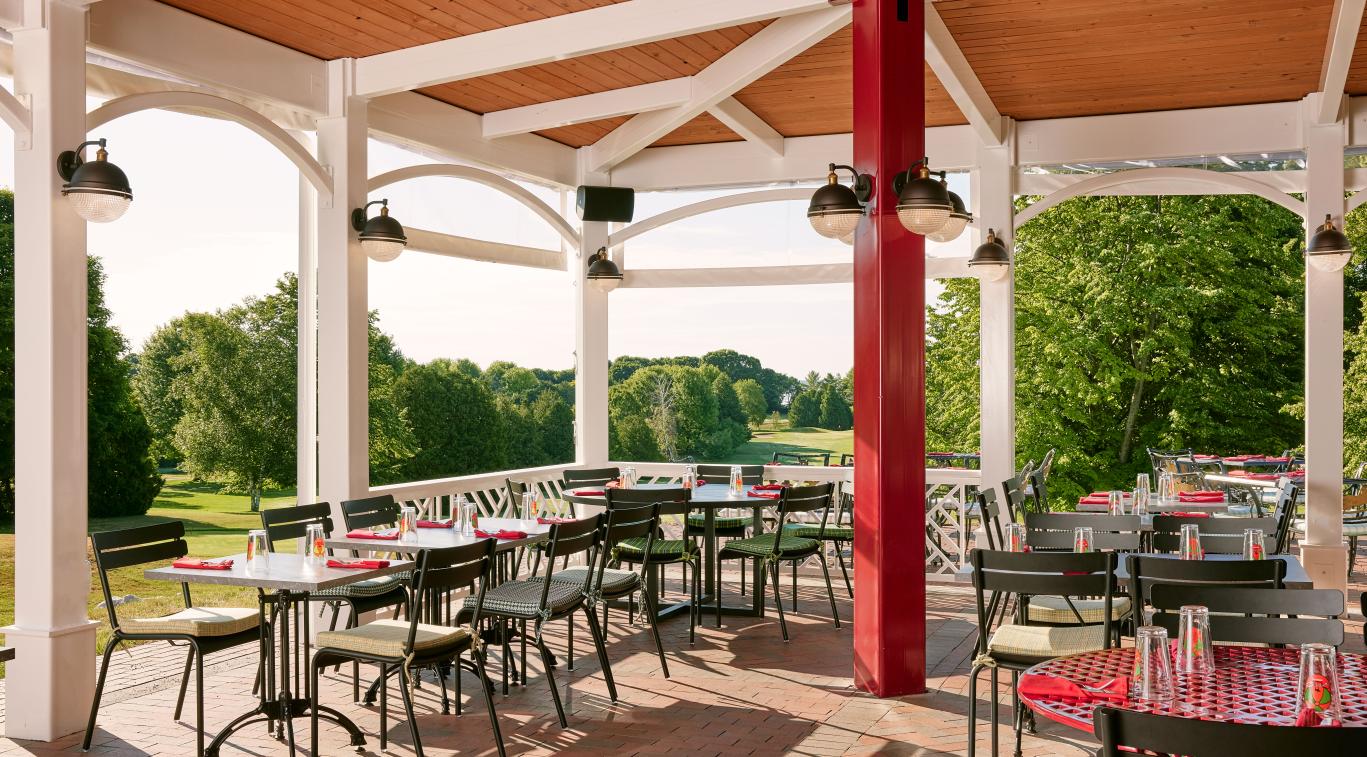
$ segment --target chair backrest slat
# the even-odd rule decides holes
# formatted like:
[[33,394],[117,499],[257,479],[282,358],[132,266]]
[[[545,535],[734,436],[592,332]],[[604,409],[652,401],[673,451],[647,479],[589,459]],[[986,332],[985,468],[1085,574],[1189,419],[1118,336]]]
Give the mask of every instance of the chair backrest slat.
[[400,509],[392,495],[381,495],[361,499],[342,501],[341,506],[346,529],[351,530],[381,526],[390,526],[397,523]]
[[307,505],[289,506],[262,510],[260,514],[263,527],[266,531],[271,550],[275,551],[277,542],[306,537],[308,525],[321,524],[327,537],[331,536],[333,529],[329,503],[316,503]]
[[[1022,553],[975,549],[970,553],[978,623],[978,651],[985,654],[998,596],[1002,593],[1072,597],[1099,596],[1103,598],[1102,621],[1105,648],[1111,645],[1112,605],[1117,584],[1115,576],[1116,554],[1111,552],[1067,553],[1030,552]],[[989,601],[988,595],[996,595]]]
[[[712,484],[729,484],[731,466],[718,464],[699,464],[696,468],[697,475]],[[764,477],[764,465],[740,465],[743,484],[748,486],[763,483]]]
[[485,594],[493,568],[496,546],[496,539],[482,539],[469,544],[447,548],[421,550],[417,557],[413,574],[413,605],[408,613],[410,624],[405,650],[405,657],[412,652],[420,622],[424,616],[424,603],[428,598],[438,599],[448,591],[472,586],[478,583],[478,589],[474,592],[475,604],[469,626],[474,629],[478,629]]
[[[119,625],[109,584],[108,571],[129,566],[177,559],[188,555],[188,546],[183,538],[185,531],[183,521],[173,521],[146,526],[92,533],[90,537],[93,555],[111,627],[117,629]],[[187,607],[190,603],[188,585],[182,582],[182,595]]]
[[591,469],[567,469],[562,474],[562,479],[566,488],[593,486],[602,486],[610,481],[620,478],[621,474],[620,468],[614,467]]
[[626,489],[610,488],[605,491],[609,509],[624,506],[659,505],[660,516],[687,514],[691,508],[691,490],[679,486],[666,488],[644,488]]
[[1282,644],[1326,643],[1338,647],[1344,640],[1344,625],[1337,617],[1345,610],[1343,593],[1337,590],[1276,589],[1199,585],[1157,584],[1151,588],[1151,603],[1154,609],[1153,624],[1167,627],[1174,635],[1178,629],[1180,607],[1187,605],[1205,605],[1210,611],[1211,634],[1213,641],[1247,643]]
[[1001,549],[1004,542],[1004,532],[1001,521],[1001,507],[997,500],[996,491],[990,488],[983,488],[978,491],[976,497],[989,548],[993,550]]

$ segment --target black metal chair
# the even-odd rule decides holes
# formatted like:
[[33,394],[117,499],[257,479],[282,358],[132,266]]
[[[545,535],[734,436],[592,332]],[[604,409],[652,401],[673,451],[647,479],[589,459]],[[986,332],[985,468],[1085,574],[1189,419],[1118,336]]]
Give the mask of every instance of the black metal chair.
[[1154,552],[1167,553],[1179,553],[1181,548],[1181,530],[1184,525],[1196,525],[1199,530],[1202,550],[1207,554],[1235,555],[1242,554],[1244,530],[1252,528],[1261,529],[1264,535],[1264,551],[1268,556],[1277,552],[1277,519],[1273,517],[1257,518],[1232,517],[1228,518],[1178,516],[1174,515],[1154,515],[1153,520],[1152,547]]
[[1002,482],[1001,487],[1003,496],[1001,501],[1005,504],[1009,520],[1016,522],[1023,522],[1026,515],[1035,511],[1027,502],[1033,504],[1032,500],[1027,496],[1022,482],[1029,479],[1030,472],[1026,472],[1024,477],[1013,477]]
[[[784,527],[792,535],[802,538],[812,538],[831,543],[845,582],[849,596],[853,598],[852,585],[844,555],[845,545],[852,545],[854,536],[853,519],[853,494],[846,492],[840,492],[835,495],[835,516],[833,521],[827,521],[824,512],[822,518],[824,525],[808,523],[789,523]],[[744,591],[744,571],[742,571],[742,594]],[[796,592],[796,574],[794,574],[794,592]],[[793,606],[796,610],[796,599]]]
[[123,642],[160,641],[185,644],[188,650],[173,719],[180,719],[192,666],[196,682],[196,755],[204,755],[204,655],[251,643],[257,643],[260,655],[258,682],[261,676],[260,666],[271,652],[265,641],[270,635],[260,600],[256,608],[197,607],[193,604],[188,583],[182,582],[181,587],[185,609],[171,615],[153,618],[119,619],[109,584],[108,571],[144,564],[170,562],[188,555],[188,545],[184,540],[185,528],[181,521],[94,533],[90,537],[95,564],[100,581],[112,634],[105,647],[82,747],[84,752],[90,749],[102,694],[113,652]]
[[[1021,707],[1014,688],[1021,672],[1040,662],[1057,657],[1110,648],[1112,639],[1113,598],[1116,588],[1115,569],[1117,556],[1114,552],[1068,553],[1033,552],[1021,553],[974,549],[970,555],[976,599],[978,630],[977,654],[969,676],[969,722],[968,757],[976,754],[977,678],[983,667],[991,668],[991,695],[992,753],[997,754],[997,709],[998,669],[1012,672],[1013,705],[1016,751],[1020,752]],[[1102,597],[1099,623],[1084,623],[1080,614],[1075,625],[1066,626],[1037,624],[1027,620],[1029,603],[1033,596]],[[991,596],[1019,595],[1018,611],[1015,620],[992,629]]]
[[1149,447],[1145,449],[1149,456],[1154,477],[1156,483],[1158,477],[1163,473],[1178,473],[1176,464],[1178,460],[1194,462],[1194,450],[1190,448],[1170,450],[1163,450]]
[[1341,646],[1344,639],[1344,625],[1338,618],[1345,610],[1344,594],[1337,590],[1278,589],[1201,585],[1158,584],[1151,587],[1150,601],[1154,611],[1152,624],[1167,628],[1172,639],[1177,637],[1180,608],[1187,605],[1203,605],[1210,611],[1211,640],[1219,642],[1269,644],[1275,645],[1319,643]]
[[626,537],[607,547],[609,567],[618,568],[623,564],[630,566],[642,565],[641,573],[649,589],[654,582],[657,592],[646,591],[650,594],[662,593],[664,587],[663,572],[664,565],[681,565],[684,591],[690,596],[690,644],[695,643],[696,625],[700,621],[701,589],[701,551],[694,535],[684,531],[679,539],[668,539],[663,530],[663,519],[667,517],[686,518],[691,512],[691,491],[682,487],[659,489],[609,489],[606,493],[609,511],[619,508],[654,506],[658,508],[656,529],[653,534]]
[[345,526],[348,531],[381,526],[396,526],[400,516],[400,507],[392,495],[381,495],[364,498],[342,501],[341,506]]
[[620,478],[621,470],[617,467],[607,467],[592,469],[567,469],[562,474],[562,481],[564,489],[604,486],[609,482]]
[[[409,690],[418,670],[436,668],[442,687],[443,711],[449,711],[442,666],[455,662],[459,681],[459,667],[466,667],[479,678],[499,755],[505,753],[486,668],[486,655],[478,636],[479,621],[491,574],[496,540],[486,538],[468,545],[419,551],[413,573],[414,592],[413,609],[407,621],[384,619],[340,631],[319,631],[316,642],[317,650],[310,666],[311,694],[311,754],[318,754],[319,673],[322,668],[346,660],[371,662],[380,666],[380,750],[387,748],[387,679],[392,668],[398,671],[401,696],[415,752],[420,756],[424,754]],[[450,626],[421,623],[425,603],[456,589],[472,587],[478,581],[478,590],[470,600],[469,626]],[[470,661],[461,658],[466,650],[472,652]]]
[[1119,757],[1140,750],[1145,754],[1166,754],[1208,757],[1235,755],[1242,757],[1282,757],[1288,754],[1309,754],[1324,757],[1357,757],[1367,753],[1367,728],[1337,728],[1258,725],[1160,715],[1102,706],[1094,710],[1093,721],[1096,733],[1102,743],[1100,757]]
[[1188,586],[1215,586],[1229,588],[1282,589],[1287,565],[1283,561],[1274,559],[1244,561],[1240,560],[1218,561],[1186,561],[1166,557],[1148,556],[1130,554],[1124,556],[1128,579],[1128,591],[1137,626],[1144,624],[1144,610],[1148,606],[1152,589],[1157,585],[1169,584]]
[[1089,527],[1093,529],[1093,549],[1126,552],[1139,552],[1142,544],[1141,520],[1139,516],[1129,515],[1120,516],[1084,513],[1031,513],[1026,516],[1027,543],[1034,551],[1067,551],[1073,549],[1074,529],[1078,527]]
[[[820,555],[827,517],[823,517],[817,538],[805,538],[787,535],[784,527],[790,514],[825,510],[828,516],[835,488],[832,483],[801,487],[784,487],[776,503],[778,513],[774,531],[728,542],[716,555],[720,564],[727,560],[740,560],[744,571],[745,560],[763,561],[766,571],[759,575],[773,582],[783,641],[789,642],[779,580],[779,564],[783,562],[800,563],[810,557]],[[819,560],[824,575],[835,627],[841,628],[828,568],[824,560]],[[719,579],[715,598],[717,619],[717,627],[721,626],[721,587]],[[762,600],[764,587],[762,583],[754,588]]]
[[[729,513],[714,513],[714,530],[717,536],[728,539],[743,538],[749,534],[752,524],[752,515],[747,512],[733,511]],[[701,464],[696,467],[697,476],[712,485],[729,486],[731,465],[722,464]],[[764,465],[741,465],[742,484],[747,487],[764,483]],[[702,536],[705,532],[705,513],[691,513],[686,520],[688,534]],[[745,577],[743,572],[741,592],[745,593]]]
[[1045,513],[1049,512],[1047,489],[1047,470],[1043,466],[1031,472],[1029,479],[1029,493],[1035,505],[1035,513]]

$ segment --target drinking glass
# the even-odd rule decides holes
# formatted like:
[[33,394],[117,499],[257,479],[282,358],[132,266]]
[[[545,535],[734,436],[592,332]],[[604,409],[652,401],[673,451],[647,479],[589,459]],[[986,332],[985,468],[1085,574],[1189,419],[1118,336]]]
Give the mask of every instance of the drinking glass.
[[1149,473],[1138,473],[1136,479],[1136,490],[1142,491],[1147,496],[1152,490],[1151,477]]
[[1243,548],[1243,559],[1248,560],[1260,560],[1264,559],[1264,534],[1262,529],[1254,528],[1244,529]]
[[461,496],[458,500],[459,509],[461,520],[461,534],[467,536],[474,536],[474,532],[478,525],[478,513],[477,506]]
[[1176,498],[1175,487],[1175,481],[1170,473],[1162,473],[1159,478],[1159,487],[1158,494],[1160,503],[1168,503]]
[[409,540],[415,536],[417,520],[417,508],[409,506],[405,506],[400,509],[399,530],[400,540]]
[[637,484],[637,473],[635,467],[626,467],[621,470],[620,484],[620,488],[627,489],[635,488]]
[[1177,649],[1177,672],[1192,675],[1204,675],[1214,672],[1213,651],[1210,638],[1209,612],[1207,607],[1198,605],[1186,605],[1179,608],[1179,633]]
[[1181,534],[1180,559],[1187,560],[1203,560],[1204,554],[1200,539],[1199,525],[1193,524],[1186,524],[1181,526]]
[[326,556],[326,550],[324,530],[322,524],[315,523],[307,525],[306,532],[306,547],[307,563],[316,566],[322,564]]
[[1333,646],[1321,643],[1301,644],[1299,675],[1299,700],[1298,725],[1338,725],[1341,721],[1342,715],[1339,697],[1336,652]]
[[[1135,488],[1133,495],[1133,500],[1132,511],[1134,515],[1144,517],[1148,515],[1148,504],[1150,493],[1147,486],[1140,486]],[[1140,475],[1147,478],[1147,474]]]
[[744,486],[741,466],[733,465],[730,470],[730,487],[731,493],[738,495],[742,493]]
[[1074,546],[1073,551],[1077,553],[1089,553],[1094,551],[1094,536],[1092,527],[1087,526],[1074,528]]
[[1016,523],[1009,523],[1005,525],[1003,536],[1005,551],[1012,552],[1024,552],[1026,543],[1026,530],[1024,524]]
[[247,556],[248,563],[259,566],[267,562],[269,555],[269,542],[267,532],[263,530],[250,530],[248,533]]
[[1109,514],[1113,516],[1123,516],[1125,512],[1123,496],[1123,492],[1119,490],[1111,490],[1108,494],[1108,506]]
[[538,517],[536,497],[536,493],[530,489],[523,493],[521,505],[521,518],[524,520],[533,520]]
[[1170,701],[1174,695],[1170,654],[1166,628],[1157,626],[1142,626],[1136,629],[1135,636],[1134,664],[1131,679],[1131,696],[1136,699],[1151,701]]
[[692,489],[696,488],[697,480],[696,470],[693,465],[686,465],[682,479],[682,485],[684,489]]

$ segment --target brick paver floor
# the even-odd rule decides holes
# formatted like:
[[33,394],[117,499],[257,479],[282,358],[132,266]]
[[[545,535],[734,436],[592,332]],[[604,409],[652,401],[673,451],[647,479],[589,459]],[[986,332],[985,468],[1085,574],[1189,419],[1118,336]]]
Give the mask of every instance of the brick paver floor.
[[[663,678],[647,631],[625,625],[625,613],[614,612],[610,630],[610,654],[620,698],[611,704],[581,616],[576,629],[575,670],[564,669],[565,622],[552,625],[548,636],[562,663],[557,671],[570,728],[559,728],[539,662],[532,662],[530,684],[494,698],[510,754],[670,754],[709,755],[964,754],[967,736],[967,672],[974,641],[972,593],[962,586],[931,584],[928,615],[929,694],[880,700],[851,687],[851,602],[842,592],[836,595],[843,628],[835,630],[820,581],[802,578],[799,611],[788,615],[792,643],[782,643],[776,618],[726,617],[720,630],[706,616],[695,645],[688,644],[686,616],[667,620],[662,627],[672,678]],[[171,720],[183,653],[160,643],[116,655],[92,753],[99,755],[193,754],[193,705],[187,705],[186,723]],[[430,682],[418,690],[416,706],[426,755],[494,754],[486,713],[472,676],[465,675],[463,716],[441,715],[437,687]],[[249,654],[226,652],[208,659],[206,721],[209,734],[253,705],[254,650]],[[327,674],[321,699],[350,716],[368,737],[364,754],[378,754],[378,709],[350,702],[350,679],[344,668],[342,675]],[[1024,737],[1026,755],[1086,755],[1095,742],[1080,733],[1041,720],[1039,734]],[[289,751],[260,725],[237,733],[223,755],[284,755]],[[80,734],[49,744],[0,740],[0,754],[52,754],[79,751]],[[391,690],[388,754],[414,754],[396,690]],[[353,754],[340,727],[322,726],[320,754]],[[1362,652],[1361,617],[1351,620],[1349,649]],[[302,747],[307,747],[308,721],[299,720],[295,731]],[[979,747],[987,755],[987,725],[979,724]],[[1011,731],[1002,725],[1002,747],[1009,755]]]

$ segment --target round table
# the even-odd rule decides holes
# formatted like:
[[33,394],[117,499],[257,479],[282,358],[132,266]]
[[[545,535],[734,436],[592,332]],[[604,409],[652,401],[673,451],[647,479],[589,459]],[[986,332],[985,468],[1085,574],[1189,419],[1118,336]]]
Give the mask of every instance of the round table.
[[[1266,725],[1294,725],[1298,712],[1299,650],[1256,647],[1215,646],[1216,673],[1210,677],[1174,675],[1176,694],[1172,702],[1151,702],[1131,699],[1108,706],[1164,715]],[[1022,674],[1022,682],[1027,676],[1050,675],[1065,678],[1085,686],[1132,673],[1134,649],[1118,648],[1064,657],[1037,664]],[[1367,656],[1341,653],[1339,682],[1344,726],[1367,726]],[[1024,705],[1045,718],[1087,732],[1092,732],[1092,713],[1099,703],[1048,697],[1020,697]]]

